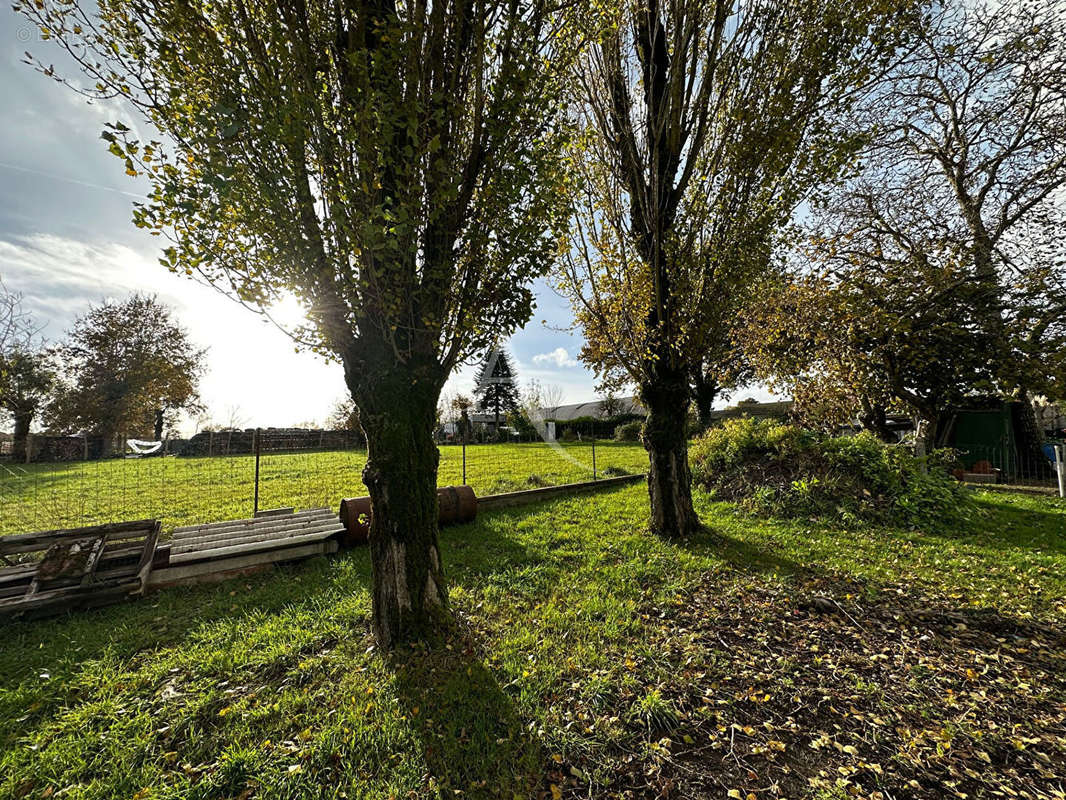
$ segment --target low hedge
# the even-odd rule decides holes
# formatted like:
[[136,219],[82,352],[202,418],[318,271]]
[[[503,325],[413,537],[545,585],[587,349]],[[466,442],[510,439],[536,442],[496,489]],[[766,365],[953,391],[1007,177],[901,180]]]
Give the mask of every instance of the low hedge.
[[620,414],[604,418],[585,416],[563,421],[555,420],[557,438],[563,439],[571,433],[576,439],[579,434],[582,439],[592,436],[598,439],[605,439],[612,438],[618,425],[634,421],[643,422],[643,415],[629,414]]
[[848,521],[860,520],[919,528],[940,528],[965,519],[970,504],[968,491],[949,474],[945,452],[917,459],[902,447],[886,445],[869,433],[843,437],[826,437],[769,419],[732,419],[696,438],[689,451],[694,481],[719,498],[731,500],[756,513],[788,517],[828,517]]
[[638,419],[623,423],[616,426],[614,430],[613,437],[616,441],[623,442],[639,442],[643,426],[643,421]]

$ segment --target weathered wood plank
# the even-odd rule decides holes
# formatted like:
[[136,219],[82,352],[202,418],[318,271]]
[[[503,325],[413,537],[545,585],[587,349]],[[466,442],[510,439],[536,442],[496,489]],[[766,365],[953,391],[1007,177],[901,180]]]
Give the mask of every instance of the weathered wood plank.
[[261,538],[274,537],[282,537],[291,533],[333,525],[340,526],[339,520],[334,517],[324,517],[303,520],[286,524],[274,523],[269,525],[253,526],[223,531],[205,531],[195,534],[189,534],[170,540],[173,547],[184,547],[192,543],[207,540],[215,540],[236,539],[252,536]]
[[137,587],[136,582],[123,582],[97,583],[91,590],[85,590],[79,585],[48,590],[36,593],[29,597],[21,596],[14,598],[0,598],[0,613],[18,613],[53,608],[57,609],[96,604],[106,598],[121,597]]
[[283,507],[280,508],[260,510],[254,513],[255,518],[261,518],[286,515],[290,515],[296,513],[295,507]]
[[194,536],[188,535],[181,538],[171,540],[172,549],[186,549],[190,547],[200,547],[205,542],[221,542],[229,540],[234,541],[249,538],[281,538],[318,529],[332,527],[341,527],[339,520],[332,518],[306,520],[285,526],[255,527],[221,532],[207,531]]
[[[70,538],[92,538],[106,533],[111,541],[143,535],[158,521],[150,519],[93,526],[8,535],[0,537],[0,553],[11,553],[26,552],[36,549],[43,549],[58,541]],[[21,545],[32,545],[26,549]]]
[[171,532],[172,538],[179,538],[185,535],[202,531],[223,531],[259,525],[284,524],[294,521],[327,516],[335,516],[336,512],[329,508],[316,508],[279,516],[279,518],[270,517],[260,518],[248,518],[215,522],[174,528]]
[[240,554],[221,559],[178,565],[162,569],[155,569],[148,575],[148,586],[153,589],[179,581],[219,573],[225,573],[265,564],[277,563],[307,558],[311,556],[336,552],[338,546],[336,541],[326,540],[312,543],[255,553]]
[[279,542],[275,540],[258,540],[239,545],[216,548],[209,550],[200,550],[183,553],[171,553],[170,562],[171,566],[194,562],[216,560],[235,555],[242,555],[248,553],[269,551],[273,550],[280,551],[279,544],[283,544],[284,548],[311,542],[330,541],[333,531],[319,531],[313,533],[287,538]]
[[328,520],[280,531],[250,531],[239,535],[231,533],[194,539],[185,539],[171,543],[171,555],[175,554],[214,549],[257,541],[264,541],[281,543],[293,537],[315,533],[324,532],[328,535],[343,532],[343,527],[335,520]]

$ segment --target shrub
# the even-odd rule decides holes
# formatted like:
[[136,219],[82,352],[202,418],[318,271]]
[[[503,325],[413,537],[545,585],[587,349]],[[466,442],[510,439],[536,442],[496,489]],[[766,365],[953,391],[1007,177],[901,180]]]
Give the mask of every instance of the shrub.
[[599,439],[611,438],[618,425],[634,420],[643,421],[644,417],[636,414],[626,413],[605,418],[586,416],[579,417],[568,420],[555,420],[557,438],[561,438],[569,431],[585,439],[592,437]]
[[640,440],[640,434],[644,423],[640,420],[634,420],[618,425],[614,430],[613,437],[616,441],[623,442],[635,442]]
[[847,521],[859,520],[899,524],[915,528],[940,527],[960,520],[969,504],[967,491],[948,474],[942,453],[918,459],[902,448],[886,445],[870,434],[828,438],[769,419],[742,418],[729,420],[696,439],[689,450],[694,481],[721,498],[736,501],[749,510],[768,515],[803,517],[832,517]]

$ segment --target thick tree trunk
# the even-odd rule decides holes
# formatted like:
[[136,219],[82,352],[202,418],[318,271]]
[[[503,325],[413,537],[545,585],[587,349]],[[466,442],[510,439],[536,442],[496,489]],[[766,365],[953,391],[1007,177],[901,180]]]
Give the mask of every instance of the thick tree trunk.
[[26,451],[29,433],[34,413],[18,412],[12,415],[14,419],[13,442],[13,456],[16,460],[21,462],[26,460]]
[[686,419],[690,396],[686,376],[681,371],[671,372],[660,368],[656,382],[643,384],[639,397],[649,412],[642,433],[643,443],[649,454],[649,468],[648,483],[651,508],[651,527],[653,532],[661,536],[671,537],[688,535],[698,530],[700,523],[693,507],[691,492],[691,477],[687,454]]
[[112,455],[115,436],[115,429],[111,427],[104,427],[99,430],[99,434],[101,438],[101,445],[100,458],[104,459],[108,458]]
[[353,395],[360,412],[360,421],[368,444],[368,460],[362,475],[370,494],[372,511],[369,538],[372,567],[373,630],[379,646],[388,650],[403,642],[428,638],[443,622],[447,606],[447,592],[441,568],[438,541],[438,514],[436,484],[439,454],[432,436],[440,385],[413,380],[408,372],[379,379]]
[[859,420],[863,428],[874,433],[882,441],[888,443],[894,443],[898,440],[888,425],[886,412],[883,405],[871,403],[863,398],[862,403],[862,413]]
[[717,384],[712,380],[708,380],[702,369],[698,368],[693,373],[692,394],[696,407],[698,422],[701,429],[706,429],[711,425],[712,419],[711,414],[714,401],[717,395]]
[[164,424],[164,409],[159,408],[155,410],[154,421],[154,441],[162,441]]

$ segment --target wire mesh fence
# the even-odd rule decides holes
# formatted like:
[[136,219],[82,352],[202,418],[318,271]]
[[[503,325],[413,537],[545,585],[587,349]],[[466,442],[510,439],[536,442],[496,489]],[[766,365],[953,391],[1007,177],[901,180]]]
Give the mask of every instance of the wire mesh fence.
[[1059,468],[1056,463],[1064,456],[1056,454],[1056,448],[1062,448],[1063,444],[1056,442],[1047,442],[1037,452],[1013,446],[1000,445],[990,446],[968,446],[958,451],[959,467],[955,475],[968,482],[996,484],[1057,490],[1059,486]]
[[[250,517],[257,511],[285,507],[297,508],[337,507],[342,498],[367,494],[361,476],[368,454],[359,437],[295,435],[291,430],[261,429],[217,433],[191,446],[162,448],[169,454],[81,461],[17,463],[0,461],[0,535],[146,518],[160,518],[164,530],[183,525]],[[480,495],[564,484],[646,471],[647,457],[640,443],[594,438],[589,431],[567,430],[563,441],[546,441],[534,433],[521,436],[505,430],[504,440],[464,443],[456,437],[439,442],[438,486],[468,483]]]

